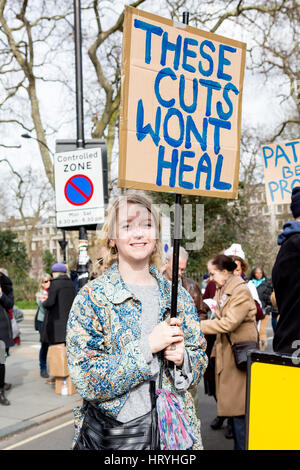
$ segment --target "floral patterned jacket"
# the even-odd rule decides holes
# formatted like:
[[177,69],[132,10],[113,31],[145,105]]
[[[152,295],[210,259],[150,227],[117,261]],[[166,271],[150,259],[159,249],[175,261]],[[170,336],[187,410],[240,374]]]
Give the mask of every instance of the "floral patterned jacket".
[[[152,376],[150,366],[145,360],[140,347],[140,320],[142,308],[141,303],[127,288],[119,272],[117,262],[100,277],[86,284],[80,291],[75,299],[69,315],[66,341],[69,372],[72,380],[79,394],[86,400],[92,401],[93,405],[115,418],[124,404],[132,388],[144,381],[150,380]],[[200,328],[200,324],[192,299],[185,289],[178,285],[177,316],[183,318],[182,328],[185,335],[185,346],[189,359],[192,372],[191,387],[198,384],[207,366],[207,358],[205,354],[206,342]],[[196,416],[193,400],[189,392],[179,392],[175,389],[171,375],[165,364],[162,364],[162,387],[176,394],[189,420],[198,439],[192,449],[202,449],[200,423]],[[155,267],[151,265],[150,272],[158,281],[160,296],[160,308],[159,321],[163,321],[169,313],[171,305],[171,283],[162,276]],[[83,406],[74,409],[75,427],[74,446],[83,421]]]

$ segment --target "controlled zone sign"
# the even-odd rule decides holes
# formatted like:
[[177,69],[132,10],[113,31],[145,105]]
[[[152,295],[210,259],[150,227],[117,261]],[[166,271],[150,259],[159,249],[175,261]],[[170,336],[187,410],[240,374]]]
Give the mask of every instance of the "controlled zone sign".
[[101,148],[83,149],[84,148],[66,152],[59,152],[55,154],[54,159],[56,210],[57,227],[85,226],[90,225],[100,224],[104,222],[105,211],[104,204],[102,163]]
[[119,174],[118,186],[129,188],[226,198],[237,198],[240,148],[242,94],[245,60],[246,44],[201,30],[130,7],[126,7],[124,24],[123,41],[121,108],[120,121]]
[[289,356],[276,353],[269,353],[260,351],[250,352],[248,357],[246,407],[246,450],[300,450],[300,435],[299,431],[300,413],[299,401],[300,379],[300,351],[299,342],[293,355]]
[[268,205],[286,203],[290,204],[292,191],[295,186],[300,186],[300,140],[298,140],[279,142],[281,143],[266,144],[261,147],[264,168],[266,199]]

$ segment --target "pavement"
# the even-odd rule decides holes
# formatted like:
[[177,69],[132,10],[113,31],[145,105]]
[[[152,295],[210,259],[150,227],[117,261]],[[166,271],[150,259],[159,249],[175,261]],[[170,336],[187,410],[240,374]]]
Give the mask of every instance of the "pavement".
[[10,406],[0,406],[0,440],[34,426],[41,424],[68,413],[82,402],[81,397],[77,394],[66,396],[55,394],[55,384],[47,384],[45,379],[40,376],[39,361],[39,353],[40,347],[39,338],[39,334],[32,329],[35,310],[23,310],[24,316],[24,321],[19,324],[21,331],[21,345],[10,348],[10,355],[6,360],[6,373],[5,382],[12,384],[12,388],[5,393],[11,404]]

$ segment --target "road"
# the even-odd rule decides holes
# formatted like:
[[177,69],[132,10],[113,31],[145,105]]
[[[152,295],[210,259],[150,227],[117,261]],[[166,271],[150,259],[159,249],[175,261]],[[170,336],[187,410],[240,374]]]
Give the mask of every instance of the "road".
[[73,420],[73,413],[54,419],[48,422],[17,434],[7,439],[0,441],[0,450],[59,450],[70,450],[72,441],[74,435]]
[[[69,413],[59,418],[53,419],[51,421],[16,434],[0,441],[0,450],[70,450],[74,433],[73,426],[73,414]],[[199,398],[199,411],[201,422],[201,432],[203,441],[204,449],[209,450],[232,450],[233,446],[233,440],[229,440],[224,437],[224,428],[215,431],[210,428],[210,424],[216,415],[216,405],[214,399],[204,394],[203,383],[201,382],[198,388]],[[22,341],[24,343],[38,344],[38,335],[33,329],[33,323],[31,319],[25,320],[21,323]],[[272,351],[271,345],[272,343],[272,327],[271,329],[270,321],[267,329],[268,343],[267,351]]]

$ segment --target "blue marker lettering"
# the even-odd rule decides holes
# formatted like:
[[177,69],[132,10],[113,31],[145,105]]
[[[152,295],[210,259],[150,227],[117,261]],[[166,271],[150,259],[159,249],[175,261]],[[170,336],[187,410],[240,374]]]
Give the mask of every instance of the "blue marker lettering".
[[291,194],[291,192],[288,188],[287,190],[288,182],[285,180],[280,180],[279,183],[280,184],[281,196],[282,200],[284,200],[284,192],[288,192],[286,193]]
[[[272,148],[267,146],[263,146],[262,148],[264,160],[265,168],[268,168],[268,159],[272,158],[274,153],[274,152]],[[271,151],[270,152],[267,156],[267,150]]]
[[181,153],[180,161],[179,166],[179,186],[183,188],[189,189],[193,189],[193,184],[190,182],[183,181],[183,173],[185,172],[189,172],[193,171],[194,167],[190,165],[185,164],[184,159],[187,158],[195,158],[195,152],[191,151],[187,151],[183,150]]
[[220,90],[222,85],[217,82],[204,79],[199,79],[200,84],[203,86],[207,87],[207,91],[206,108],[206,116],[210,116],[211,114],[211,109],[212,93],[213,89],[218,90]]
[[294,179],[291,185],[291,189],[290,193],[291,193],[295,185],[298,184],[299,185],[300,184],[300,180],[299,179],[295,179],[295,181]]
[[215,126],[214,133],[214,151],[216,155],[218,155],[220,151],[221,147],[220,146],[220,130],[221,128],[230,130],[231,128],[231,124],[229,121],[225,121],[214,118],[209,118],[209,123]]
[[295,148],[295,145],[300,143],[300,141],[295,141],[293,142],[289,142],[285,144],[286,148],[287,146],[291,146],[292,148],[294,160],[295,164],[298,160],[298,159]]
[[289,167],[285,166],[283,167],[282,168],[282,174],[283,178],[287,179],[293,176],[293,172],[291,171]]
[[276,148],[275,163],[275,167],[277,167],[279,157],[280,158],[285,158],[288,163],[290,164],[291,162],[287,155],[284,151],[282,147],[278,144],[277,144]]
[[215,189],[222,190],[230,190],[232,186],[230,183],[223,182],[220,180],[221,176],[222,169],[223,163],[223,156],[220,154],[219,153],[217,160],[215,171],[215,174],[213,186]]
[[188,115],[186,121],[186,133],[185,148],[187,149],[191,148],[191,134],[192,132],[194,136],[201,146],[202,151],[206,151],[207,147],[207,134],[208,122],[207,118],[203,118],[203,120],[202,137],[201,135],[196,127],[195,123],[192,117]]
[[161,58],[160,63],[162,66],[166,65],[166,55],[168,50],[171,51],[175,51],[173,63],[173,68],[178,71],[180,58],[182,41],[182,36],[178,35],[176,42],[176,44],[172,43],[168,41],[168,33],[164,32],[162,40]]
[[134,27],[146,31],[146,35],[145,54],[145,63],[150,64],[151,60],[151,35],[154,34],[160,37],[163,33],[163,29],[161,27],[155,26],[140,20],[136,19],[134,21]]
[[[175,108],[170,108],[168,110],[164,120],[163,128],[164,136],[165,141],[172,147],[178,147],[182,144],[184,136],[184,121],[182,113],[177,109]],[[176,116],[178,119],[179,129],[180,135],[177,139],[172,137],[170,137],[168,129],[168,123],[170,119],[172,116]]]
[[178,162],[178,151],[177,149],[173,149],[172,153],[171,162],[164,160],[165,152],[165,147],[163,146],[159,146],[158,159],[157,173],[156,184],[159,186],[163,185],[162,184],[162,173],[163,169],[171,169],[170,173],[169,184],[170,187],[174,187],[176,182],[176,174]]
[[149,123],[144,127],[144,111],[143,102],[141,98],[138,102],[136,120],[136,135],[138,140],[141,141],[149,134],[151,137],[155,145],[158,146],[160,139],[159,133],[161,121],[161,108],[157,107],[155,123],[155,132]]
[[198,45],[198,41],[192,38],[186,38],[184,39],[183,52],[183,58],[182,65],[183,69],[189,72],[195,73],[196,69],[195,67],[187,63],[187,58],[189,57],[194,58],[198,57],[195,51],[189,49],[189,46],[196,46]]
[[272,181],[268,183],[268,185],[271,197],[272,202],[274,202],[274,194],[279,188],[279,186],[277,182],[273,181]]
[[200,73],[205,76],[207,77],[212,75],[214,67],[213,59],[212,58],[209,54],[204,51],[204,47],[206,46],[213,52],[215,52],[215,48],[214,43],[208,40],[205,40],[201,42],[199,50],[202,57],[208,61],[209,65],[208,69],[206,70],[204,69],[202,65],[202,61],[199,61],[198,68]]
[[220,80],[221,79],[228,81],[232,81],[232,76],[228,74],[224,73],[224,66],[228,66],[231,65],[231,61],[227,58],[226,58],[224,54],[226,50],[227,51],[231,53],[235,53],[237,49],[230,46],[222,44],[220,44],[219,49],[219,54],[218,67],[217,76]]
[[224,88],[223,91],[223,97],[228,106],[229,109],[227,113],[224,112],[222,104],[220,101],[218,101],[216,107],[218,115],[220,119],[227,120],[232,116],[233,110],[233,106],[230,98],[229,97],[229,91],[231,90],[236,94],[234,95],[238,95],[239,93],[238,89],[231,83],[227,83]]
[[201,157],[199,160],[197,168],[196,176],[195,181],[195,189],[199,189],[200,185],[200,181],[201,173],[206,173],[207,177],[206,178],[205,190],[210,190],[211,177],[212,169],[211,161],[209,155],[205,152]]
[[180,77],[179,92],[179,100],[181,108],[186,112],[191,114],[195,112],[197,106],[198,88],[198,82],[196,78],[193,78],[193,101],[191,105],[186,105],[184,100],[185,90],[185,84],[186,82],[185,77],[183,74]]
[[165,68],[161,70],[160,70],[156,77],[154,85],[155,94],[158,101],[161,105],[167,108],[174,106],[175,102],[175,99],[173,98],[167,101],[162,98],[160,92],[159,88],[161,80],[166,77],[170,77],[173,80],[177,80],[176,74],[174,72],[171,68]]

